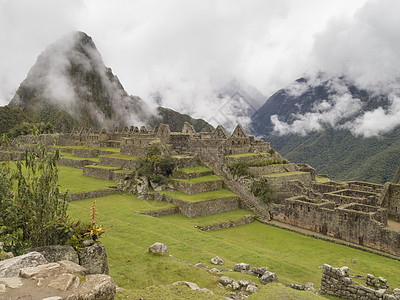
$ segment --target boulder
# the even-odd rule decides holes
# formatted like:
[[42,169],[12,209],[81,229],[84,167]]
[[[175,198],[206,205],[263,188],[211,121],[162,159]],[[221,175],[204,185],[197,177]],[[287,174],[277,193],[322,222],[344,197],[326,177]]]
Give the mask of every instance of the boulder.
[[211,263],[215,265],[223,265],[224,262],[223,261],[219,256],[217,256],[211,259]]
[[168,255],[169,251],[167,246],[162,243],[157,242],[155,243],[149,247],[149,252],[153,253],[157,253],[163,255]]
[[174,285],[182,284],[186,286],[192,290],[196,290],[211,294],[215,294],[213,292],[205,288],[201,288],[196,284],[191,282],[183,281],[177,281],[179,282],[175,282],[171,284]]
[[231,284],[234,280],[232,278],[225,276],[223,276],[219,278],[219,282],[224,285],[226,285]]
[[116,291],[116,285],[110,276],[102,274],[97,274],[91,275],[86,276],[84,281],[80,285],[78,291],[77,299],[94,300],[110,300],[114,298]]
[[238,282],[241,287],[245,287],[249,285],[255,285],[255,282],[248,280],[239,280]]
[[246,292],[251,294],[257,292],[258,292],[259,289],[254,285],[253,284],[249,284],[249,286],[248,284],[245,290]]
[[254,267],[253,266],[252,271],[256,276],[261,277],[263,275],[264,275],[265,272],[269,270],[269,268],[267,267],[262,267],[256,268],[258,267]]
[[109,274],[108,261],[105,246],[100,242],[96,242],[96,243],[88,247],[84,247],[79,250],[79,257],[80,265],[88,269],[89,274]]
[[79,260],[78,255],[74,248],[68,245],[53,245],[51,246],[46,246],[26,249],[24,252],[26,253],[33,252],[37,252],[42,253],[48,262],[55,262],[63,260],[68,260],[73,262],[77,264],[79,264]]
[[271,271],[266,271],[262,277],[261,276],[260,280],[264,285],[273,282],[277,282],[278,279],[276,273],[270,272]]
[[239,272],[246,272],[250,270],[250,265],[246,263],[238,263],[240,264],[236,264],[234,268],[234,271]]
[[17,277],[21,269],[28,267],[35,267],[42,264],[48,263],[43,254],[36,252],[31,252],[26,254],[12,258],[6,260],[0,261],[0,277]]

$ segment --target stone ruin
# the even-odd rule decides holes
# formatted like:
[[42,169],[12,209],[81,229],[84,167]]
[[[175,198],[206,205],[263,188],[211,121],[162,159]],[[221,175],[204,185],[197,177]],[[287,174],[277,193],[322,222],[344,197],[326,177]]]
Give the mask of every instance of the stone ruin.
[[[120,148],[120,154],[134,156],[143,155],[150,144],[161,143],[162,151],[172,154],[197,156],[221,178],[226,186],[241,197],[240,206],[254,212],[259,216],[275,220],[346,241],[400,256],[400,232],[390,227],[391,221],[387,216],[391,216],[400,221],[400,184],[389,183],[383,185],[356,181],[344,182],[329,181],[325,182],[317,182],[314,168],[303,164],[281,164],[250,168],[255,178],[266,178],[277,190],[278,199],[267,207],[250,193],[248,181],[232,176],[227,166],[233,161],[238,161],[232,154],[253,153],[258,158],[281,157],[267,142],[256,140],[253,136],[249,136],[239,124],[230,136],[222,126],[217,126],[214,130],[207,132],[196,132],[191,124],[185,123],[181,132],[172,132],[167,124],[161,124],[150,130],[144,127],[130,126],[120,131],[118,127],[112,132],[106,132],[104,129],[97,133],[90,129],[75,129],[69,134],[56,134],[59,145],[69,146],[114,147]],[[99,149],[73,149],[72,156],[91,157],[98,154]],[[54,135],[42,135],[38,137],[43,144],[52,145]],[[97,172],[106,172],[104,179],[113,179],[112,171],[97,168]],[[19,142],[32,143],[33,136],[20,136]],[[78,161],[84,165],[89,161]],[[104,161],[111,158],[101,157]],[[220,211],[215,208],[214,213]],[[249,159],[243,156],[243,160]]]

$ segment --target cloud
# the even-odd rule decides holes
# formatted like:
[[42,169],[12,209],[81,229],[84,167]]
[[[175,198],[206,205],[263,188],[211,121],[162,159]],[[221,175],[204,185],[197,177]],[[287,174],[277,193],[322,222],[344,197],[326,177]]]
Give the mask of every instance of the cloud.
[[[344,10],[350,14],[366,0],[349,1],[311,0],[300,1],[286,0],[255,0],[251,1],[239,0],[168,0],[164,1],[148,0],[117,0],[113,1],[99,0],[41,0],[33,2],[28,0],[1,0],[0,5],[0,56],[5,59],[0,60],[0,104],[7,104],[42,50],[70,30],[81,30],[92,36],[107,66],[111,67],[129,93],[143,98],[147,103],[151,103],[154,92],[166,91],[162,105],[209,120],[223,123],[226,118],[232,123],[239,122],[246,123],[248,119],[243,119],[243,111],[247,109],[246,104],[239,101],[219,99],[214,93],[234,78],[254,86],[268,96],[300,76],[310,66],[309,55],[312,50],[314,34],[322,30],[331,16],[341,14]],[[215,114],[222,110],[225,116]]]
[[[354,99],[348,88],[346,81],[339,78],[334,78],[324,82],[328,88],[328,95],[327,99],[318,99],[314,104],[310,112],[303,114],[297,114],[291,115],[294,121],[290,124],[279,120],[279,116],[275,115],[271,115],[271,121],[274,126],[274,131],[279,135],[294,134],[305,135],[309,133],[322,130],[328,126],[333,127],[341,127],[342,121],[357,114],[362,107],[362,102],[357,98]],[[295,88],[289,88],[288,91],[292,93],[295,91],[295,96],[302,94],[306,91],[321,84],[322,79],[319,75],[317,78],[311,78],[307,81],[293,84]]]

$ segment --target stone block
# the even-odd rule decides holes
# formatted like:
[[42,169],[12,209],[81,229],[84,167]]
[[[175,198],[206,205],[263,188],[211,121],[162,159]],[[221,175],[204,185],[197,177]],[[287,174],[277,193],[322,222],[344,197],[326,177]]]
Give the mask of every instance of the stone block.
[[80,265],[88,269],[88,274],[108,274],[109,272],[107,256],[105,247],[101,242],[97,242],[89,247],[84,247],[80,249],[79,253],[79,257]]
[[68,245],[60,246],[62,245],[55,245],[51,246],[47,246],[27,249],[23,252],[27,253],[32,252],[37,252],[42,253],[48,262],[56,262],[62,260],[68,260],[73,262],[77,264],[79,264],[79,260],[78,255],[74,248]]
[[36,252],[30,252],[30,253],[19,256],[6,260],[0,261],[0,277],[14,277],[18,276],[21,269],[28,267],[35,267],[42,264],[48,263],[43,254]]

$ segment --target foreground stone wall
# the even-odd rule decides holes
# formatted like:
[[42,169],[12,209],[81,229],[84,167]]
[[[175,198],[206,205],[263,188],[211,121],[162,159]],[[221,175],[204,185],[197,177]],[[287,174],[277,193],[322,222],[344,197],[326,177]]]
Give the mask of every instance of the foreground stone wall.
[[398,293],[397,288],[393,294],[389,290],[385,279],[380,276],[377,281],[373,275],[368,274],[366,284],[370,286],[363,285],[353,282],[349,274],[349,267],[335,268],[324,263],[322,271],[321,284],[320,293],[334,296],[346,299],[375,300],[381,299],[390,300],[400,299],[400,295],[394,295]]
[[83,169],[83,175],[89,176],[105,180],[113,180],[114,176],[113,171],[118,170],[118,168],[105,168],[93,166],[85,166]]

